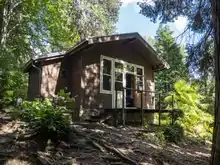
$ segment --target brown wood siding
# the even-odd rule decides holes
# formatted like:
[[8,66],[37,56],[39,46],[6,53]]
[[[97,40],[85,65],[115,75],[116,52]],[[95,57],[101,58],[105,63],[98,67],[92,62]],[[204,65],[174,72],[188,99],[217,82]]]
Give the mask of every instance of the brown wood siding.
[[68,70],[64,67],[66,67],[65,61],[63,60],[53,60],[51,61],[47,61],[42,64],[42,73],[41,90],[41,96],[44,97],[53,97],[59,90],[64,88],[67,87],[67,77],[63,77],[62,72],[64,70]]
[[40,96],[40,71],[37,69],[33,67],[29,70],[28,90],[28,100],[34,100],[34,98],[35,98],[39,96]]
[[74,55],[69,57],[69,68],[68,81],[69,85],[68,85],[73,97],[75,98],[75,110],[73,116],[74,120],[78,120],[80,115],[81,99],[82,98],[81,95],[81,70],[82,72],[81,65],[81,59],[80,55],[76,54]]

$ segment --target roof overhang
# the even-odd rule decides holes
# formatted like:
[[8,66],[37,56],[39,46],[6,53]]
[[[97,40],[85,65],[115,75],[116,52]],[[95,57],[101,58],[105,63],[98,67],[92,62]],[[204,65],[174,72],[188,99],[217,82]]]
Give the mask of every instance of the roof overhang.
[[38,58],[32,59],[25,65],[24,72],[27,72],[32,65],[33,64],[42,61],[48,60],[52,60],[62,58],[67,55],[72,55],[79,51],[80,51],[86,48],[86,47],[95,45],[103,43],[116,42],[131,43],[135,45],[138,52],[144,56],[144,58],[148,60],[152,66],[153,71],[157,71],[170,68],[169,67],[169,66],[163,59],[159,58],[158,54],[157,53],[152,46],[137,33],[127,33],[123,34],[119,34],[107,36],[92,37],[81,41],[74,46],[69,49],[64,53],[59,53],[55,55],[50,55],[42,56]]
[[33,65],[42,61],[47,61],[59,59],[61,59],[66,55],[62,52],[56,52],[58,53],[53,53],[38,57],[32,58],[26,63],[23,70],[25,73],[28,72],[28,71]]

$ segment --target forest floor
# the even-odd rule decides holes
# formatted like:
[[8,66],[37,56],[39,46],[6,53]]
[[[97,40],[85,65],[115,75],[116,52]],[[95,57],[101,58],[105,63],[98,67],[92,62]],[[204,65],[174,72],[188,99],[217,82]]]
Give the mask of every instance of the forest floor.
[[[50,165],[103,165],[107,164],[112,165],[130,164],[137,165],[206,165],[209,163],[210,151],[210,147],[204,144],[187,141],[177,145],[173,144],[159,145],[154,142],[154,133],[148,130],[137,127],[128,126],[119,128],[112,127],[104,124],[96,123],[76,123],[72,125],[72,136],[70,142],[62,142],[55,147],[48,145],[45,151],[39,151],[39,144],[32,140],[27,138],[26,139],[20,138],[23,133],[19,122],[11,120],[7,115],[1,113],[0,120],[0,165],[33,165],[37,164]],[[147,134],[151,134],[150,140],[143,137]]]

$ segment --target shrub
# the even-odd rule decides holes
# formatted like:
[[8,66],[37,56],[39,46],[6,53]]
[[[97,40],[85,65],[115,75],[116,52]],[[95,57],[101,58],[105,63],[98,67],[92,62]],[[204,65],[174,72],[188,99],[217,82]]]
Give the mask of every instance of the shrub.
[[173,109],[173,113],[170,113],[170,117],[174,119],[173,120],[174,123],[178,121],[176,120],[178,120],[184,117],[184,113],[183,110],[179,109],[175,109],[174,111]]
[[176,82],[174,86],[174,90],[171,94],[170,96],[166,97],[165,101],[166,101],[169,106],[171,107],[172,103],[172,94],[174,97],[175,108],[183,110],[182,111],[179,118],[178,116],[175,120],[177,120],[183,127],[186,134],[192,137],[205,140],[209,140],[212,139],[212,127],[210,127],[210,124],[213,123],[213,116],[211,116],[208,112],[207,114],[207,109],[208,105],[203,103],[202,101],[205,97],[200,94],[198,90],[198,86],[190,84],[185,81],[179,80],[181,81]]
[[184,136],[184,131],[183,127],[176,123],[176,124],[169,126],[168,126],[163,129],[163,133],[166,141],[168,142],[172,142],[177,143],[181,141]]
[[46,142],[50,139],[53,143],[58,141],[58,139],[63,140],[68,136],[68,134],[70,126],[70,121],[64,114],[66,113],[67,109],[63,106],[59,106],[53,105],[52,101],[51,101],[47,99],[45,100],[38,100],[31,102],[27,101],[23,102],[19,116],[21,120],[25,122],[26,124],[26,129],[30,131],[35,133],[40,139]]

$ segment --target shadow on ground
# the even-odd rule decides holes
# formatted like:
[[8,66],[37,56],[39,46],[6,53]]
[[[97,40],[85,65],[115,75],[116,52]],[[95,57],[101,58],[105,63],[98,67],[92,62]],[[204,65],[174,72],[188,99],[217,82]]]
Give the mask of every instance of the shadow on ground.
[[28,138],[20,138],[23,133],[19,122],[12,120],[5,115],[1,115],[0,128],[0,164],[5,165],[27,165],[31,164],[33,165],[37,164],[50,165],[85,165],[108,164],[113,165],[117,164],[154,165],[200,165],[207,165],[209,160],[210,150],[203,145],[193,144],[187,144],[187,143],[179,145],[169,144],[163,147],[143,139],[140,135],[142,132],[146,132],[147,130],[136,127],[129,126],[122,128],[116,128],[104,124],[94,123],[76,123],[72,125],[72,132],[69,142],[61,142],[55,147],[48,143],[45,151],[41,151],[41,147],[36,141],[36,139]]

